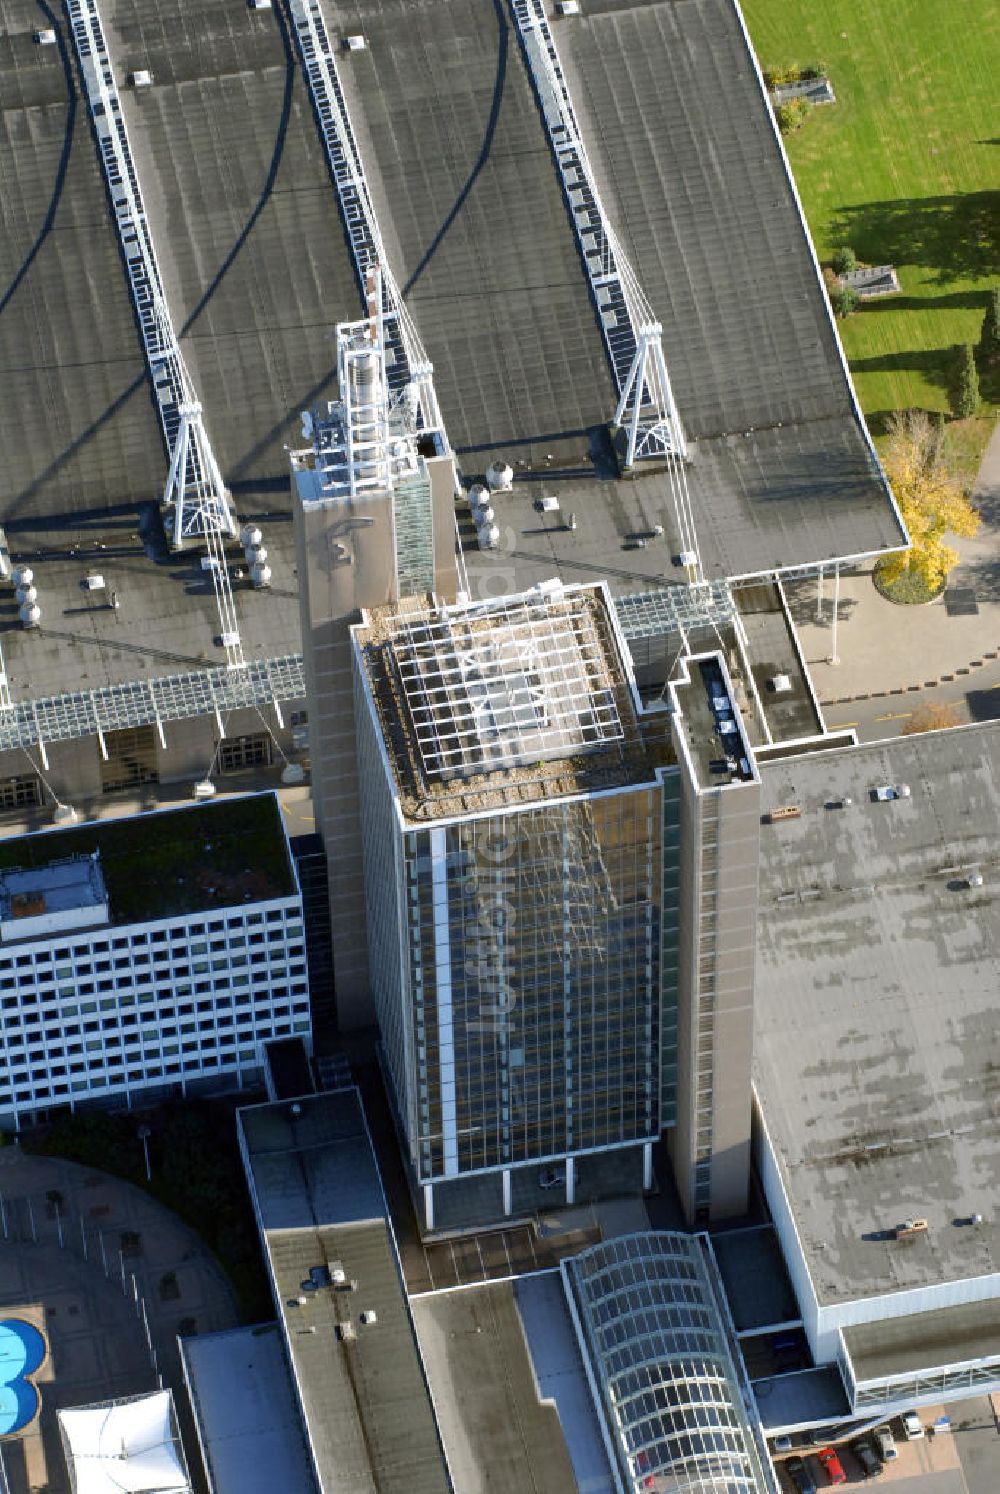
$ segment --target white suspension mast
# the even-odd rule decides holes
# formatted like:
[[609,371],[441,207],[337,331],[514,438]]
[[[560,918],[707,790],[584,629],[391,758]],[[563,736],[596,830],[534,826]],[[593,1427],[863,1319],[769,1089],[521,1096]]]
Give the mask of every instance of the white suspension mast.
[[418,432],[438,437],[443,454],[451,451],[434,388],[431,364],[390,269],[339,78],[334,53],[318,0],[287,0],[326,153],[360,281],[367,290],[369,273],[377,269],[380,277],[380,307],[387,358],[388,388],[393,399],[415,400]]
[[173,547],[205,541],[220,618],[221,640],[229,667],[243,667],[244,660],[224,549],[224,536],[235,536],[239,527],[204,425],[202,408],[182,356],[168,308],[121,107],[120,97],[105,39],[97,0],[64,0],[113,210],[170,463],[162,501]]
[[542,0],[509,0],[567,199],[580,252],[584,260],[619,396],[613,422],[625,432],[625,468],[650,459],[667,466],[684,559],[691,579],[701,583],[703,576],[686,475],[687,445],[671,387],[662,345],[662,329],[624,252],[602,201]]

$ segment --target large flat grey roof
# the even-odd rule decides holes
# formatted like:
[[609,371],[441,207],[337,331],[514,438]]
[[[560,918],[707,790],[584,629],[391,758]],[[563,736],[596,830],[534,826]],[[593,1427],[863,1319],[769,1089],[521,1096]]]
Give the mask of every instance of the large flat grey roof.
[[[995,832],[1000,816],[1000,728],[992,723],[762,764],[762,809],[798,805],[801,816],[763,827],[756,982],[754,1075],[759,1099],[821,1305],[959,1280],[994,1272],[1000,1246],[1000,1146],[994,1113],[1000,1042],[995,1006],[1000,985],[1000,906]],[[927,1232],[897,1241],[893,1229],[910,1217],[928,1220]],[[872,803],[873,788],[905,783],[910,797]],[[968,887],[968,872],[979,869],[983,886]]]
[[[338,61],[389,256],[432,358],[448,430],[470,478],[502,451],[520,480],[497,505],[501,549],[467,552],[474,594],[520,589],[557,572],[570,582],[607,576],[615,592],[638,591],[680,578],[670,558],[681,548],[664,474],[617,480],[606,436],[616,397],[583,266],[519,42],[506,8],[472,0],[408,7],[400,0],[328,1],[331,32],[364,31],[368,47]],[[892,546],[899,533],[859,428],[775,139],[731,0],[596,4],[571,21],[554,21],[556,38],[606,203],[664,329],[667,358],[693,453],[689,479],[707,575],[754,574]],[[360,297],[309,96],[281,6],[260,14],[224,0],[118,0],[103,17],[172,312],[205,410],[206,424],[242,519],[269,520],[274,589],[267,604],[249,599],[242,620],[247,655],[295,651],[299,628],[292,566],[274,567],[280,517],[288,512],[286,441],[297,442],[297,411],[334,391],[336,322],[358,316]],[[130,585],[147,588],[151,605],[127,618],[131,653],[120,645],[125,621],[75,612],[75,575],[38,577],[46,643],[23,643],[15,625],[4,634],[16,697],[137,677],[156,649],[187,669],[192,659],[217,660],[215,607],[203,581],[149,566],[154,522],[136,509],[160,496],[167,465],[75,60],[61,15],[59,48],[34,45],[38,14],[28,0],[8,0],[0,65],[7,230],[0,248],[0,368],[7,396],[0,411],[0,514],[17,561],[33,548],[39,515],[58,526],[40,545],[53,550],[121,545]],[[535,511],[535,499],[555,492],[578,520],[573,533]],[[137,67],[154,75],[146,90],[124,86]],[[664,537],[642,549],[635,540],[659,523]]]
[[213,1494],[272,1494],[279,1489],[286,1494],[313,1494],[316,1488],[280,1331],[276,1322],[219,1333],[183,1337],[178,1342]]
[[[278,7],[261,15],[226,0],[119,0],[101,11],[172,314],[224,475],[240,504],[267,493],[287,506],[287,442],[297,435],[297,412],[333,387],[336,360],[332,334],[338,320],[358,316],[360,299],[305,82]],[[5,459],[0,491],[0,523],[32,512],[51,514],[147,501],[163,490],[166,460],[88,114],[63,16],[57,18],[64,49],[33,44],[41,15],[28,0],[9,0],[4,12],[8,37],[0,53],[5,201],[11,205],[0,255],[0,287],[15,287],[0,311],[0,362],[6,393],[0,421]],[[132,91],[125,80],[137,67],[152,71],[153,87]]]
[[419,1355],[378,1173],[357,1091],[351,1089],[241,1110],[240,1126],[268,1263],[295,1383],[321,1487],[330,1494],[451,1494],[451,1484]]
[[454,1477],[463,1494],[522,1494],[526,1489],[586,1489],[589,1494],[610,1494],[614,1487],[558,1272],[553,1271],[473,1288],[434,1292],[412,1299],[412,1309]]
[[[856,415],[824,295],[732,0],[588,5],[583,16],[552,23],[584,134],[611,215],[663,328],[673,387],[692,446],[691,495],[707,574],[751,574],[892,547],[901,534]],[[363,31],[367,48],[344,59],[341,73],[393,264],[430,356],[448,433],[470,475],[501,450],[526,484],[497,506],[516,539],[494,556],[469,555],[473,578],[513,563],[519,587],[537,579],[539,561],[575,580],[605,568],[671,580],[670,547],[637,554],[631,535],[659,521],[673,538],[666,476],[642,479],[645,495],[612,476],[598,428],[613,418],[616,397],[586,277],[516,32],[503,8],[460,0],[413,9],[400,0],[357,0],[329,8],[334,28]],[[577,516],[577,530],[561,539],[533,511],[533,474]]]
[[[15,562],[31,566],[42,615],[39,627],[26,631],[20,624],[13,587],[0,587],[0,642],[14,700],[38,698],[70,690],[94,690],[128,681],[223,665],[226,657],[219,644],[221,626],[210,575],[201,569],[198,550],[169,554],[160,529],[144,515],[108,513],[22,521],[6,529]],[[281,513],[257,516],[274,578],[268,590],[254,591],[247,576],[232,586],[246,659],[271,658],[299,652],[301,641],[293,535],[289,518]],[[101,574],[105,589],[90,592],[83,583],[89,573]],[[118,607],[109,605],[114,592]]]

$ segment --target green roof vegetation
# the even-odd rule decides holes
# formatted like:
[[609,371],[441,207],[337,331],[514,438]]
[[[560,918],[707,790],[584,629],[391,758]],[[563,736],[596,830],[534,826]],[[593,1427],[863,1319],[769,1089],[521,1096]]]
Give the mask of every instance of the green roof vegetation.
[[[1000,276],[1000,194],[996,193],[997,142],[988,122],[994,117],[1000,52],[1000,10],[993,0],[964,0],[960,7],[937,0],[850,0],[818,6],[814,0],[742,0],[747,25],[764,69],[822,57],[837,103],[812,109],[807,125],[785,141],[820,260],[828,264],[836,250],[849,245],[866,265],[893,264],[898,272],[902,294],[866,304],[838,326],[862,406],[876,438],[889,411],[911,408],[947,411],[950,362],[955,344],[977,343],[991,289]],[[957,456],[973,471],[990,432],[1000,391],[997,379],[983,379],[983,413],[949,427]]]
[[293,895],[295,884],[277,802],[273,794],[261,794],[119,819],[90,822],[83,825],[0,841],[0,869],[40,867],[62,858],[99,851],[113,923],[120,924],[158,919],[248,902]]

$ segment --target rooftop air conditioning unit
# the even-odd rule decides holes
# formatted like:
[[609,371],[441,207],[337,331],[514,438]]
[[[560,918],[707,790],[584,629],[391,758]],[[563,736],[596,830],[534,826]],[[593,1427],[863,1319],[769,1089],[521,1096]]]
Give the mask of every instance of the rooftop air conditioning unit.
[[912,1218],[897,1226],[895,1232],[895,1238],[901,1239],[924,1233],[928,1231],[928,1222],[926,1218]]
[[344,43],[345,49],[354,52],[366,49],[366,41],[364,36],[360,34],[351,34],[346,37]]
[[579,0],[557,0],[557,12],[562,16],[574,16],[580,14],[580,5]]
[[789,676],[782,674],[777,674],[770,682],[772,690],[776,693],[784,693],[788,692],[793,688]]
[[84,588],[89,591],[105,590],[105,580],[102,574],[96,573],[92,573],[85,576],[83,583]]
[[54,45],[56,42],[56,33],[54,29],[48,28],[37,30],[34,34],[34,39],[36,44],[42,46]]
[[272,9],[272,0],[250,0],[250,9],[257,11],[268,11]]
[[130,80],[133,88],[141,88],[150,86],[153,82],[151,71],[144,69],[132,72]]
[[697,556],[695,552],[691,551],[681,551],[678,557],[678,564],[684,568],[688,568],[696,566],[697,562]]
[[549,495],[541,498],[537,501],[537,506],[540,512],[547,513],[560,511],[560,503],[558,497]]

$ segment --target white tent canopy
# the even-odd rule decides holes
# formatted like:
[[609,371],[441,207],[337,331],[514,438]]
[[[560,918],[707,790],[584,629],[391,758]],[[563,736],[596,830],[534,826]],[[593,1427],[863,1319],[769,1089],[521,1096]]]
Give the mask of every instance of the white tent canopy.
[[190,1486],[180,1444],[170,1391],[161,1391],[142,1397],[57,1412],[75,1494],[157,1494],[190,1494]]

